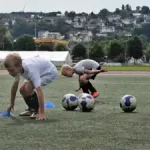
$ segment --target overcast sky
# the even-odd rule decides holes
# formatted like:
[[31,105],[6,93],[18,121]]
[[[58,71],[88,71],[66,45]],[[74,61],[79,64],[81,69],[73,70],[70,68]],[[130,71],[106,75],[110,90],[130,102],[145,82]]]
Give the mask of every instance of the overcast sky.
[[133,10],[134,8],[135,10],[136,6],[149,6],[150,8],[150,0],[0,0],[0,12],[7,12],[9,13],[13,11],[23,11],[23,8],[25,12],[29,11],[44,12],[61,11],[63,14],[66,10],[68,11],[72,11],[72,10],[78,13],[83,11],[89,13],[93,11],[93,12],[98,13],[101,9],[106,8],[111,11],[114,11],[116,7],[117,8],[121,8],[122,4],[130,4]]

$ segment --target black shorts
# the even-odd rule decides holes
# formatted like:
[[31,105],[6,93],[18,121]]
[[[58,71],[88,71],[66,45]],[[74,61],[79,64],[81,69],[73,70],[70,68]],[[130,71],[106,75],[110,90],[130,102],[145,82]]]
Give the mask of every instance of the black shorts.
[[[98,73],[95,74],[90,77],[90,79],[94,80],[96,78],[97,74],[100,74]],[[100,70],[101,68],[101,66],[100,66],[95,70]]]

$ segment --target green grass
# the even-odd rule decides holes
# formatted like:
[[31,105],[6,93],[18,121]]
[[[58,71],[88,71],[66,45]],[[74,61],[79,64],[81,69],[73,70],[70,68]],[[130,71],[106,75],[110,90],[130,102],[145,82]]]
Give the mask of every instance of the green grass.
[[[25,118],[21,118],[17,115],[26,108],[26,106],[18,92],[17,95],[15,109],[14,113],[16,117],[14,118],[0,118],[0,149],[3,150],[150,150],[150,81],[150,77],[146,76],[106,76],[102,75],[92,82],[100,93],[100,97],[96,100],[100,102],[97,103],[93,112],[87,113],[83,113],[79,111],[68,112],[63,110],[61,103],[62,97],[67,93],[74,93],[79,96],[80,92],[76,93],[73,90],[78,87],[77,78],[67,79],[59,76],[58,79],[46,88],[44,88],[45,97],[46,101],[53,101],[57,107],[53,109],[47,109],[46,112],[48,120],[46,121],[36,121]],[[12,82],[12,78],[8,76],[0,76],[0,109],[1,111],[7,108],[9,101],[9,92]],[[138,102],[137,108],[134,113],[123,113],[119,106],[119,99],[126,94],[132,94],[137,98]]]
[[103,66],[106,68],[110,71],[150,71],[150,66],[138,66],[134,65],[136,66]]
[[[150,66],[138,66],[135,65],[131,66],[102,66],[108,69],[108,71],[150,71]],[[0,70],[5,70],[5,68],[4,67],[0,67]],[[60,70],[61,66],[58,66],[57,69]]]

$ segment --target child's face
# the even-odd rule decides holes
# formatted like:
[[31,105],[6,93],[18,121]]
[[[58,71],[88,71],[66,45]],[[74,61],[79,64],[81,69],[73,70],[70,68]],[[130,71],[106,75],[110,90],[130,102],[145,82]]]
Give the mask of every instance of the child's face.
[[10,66],[7,68],[6,68],[10,75],[14,77],[18,75],[18,73],[20,73],[21,68],[20,67]]
[[68,77],[72,77],[73,75],[73,74],[72,70],[67,70],[64,72],[64,76]]

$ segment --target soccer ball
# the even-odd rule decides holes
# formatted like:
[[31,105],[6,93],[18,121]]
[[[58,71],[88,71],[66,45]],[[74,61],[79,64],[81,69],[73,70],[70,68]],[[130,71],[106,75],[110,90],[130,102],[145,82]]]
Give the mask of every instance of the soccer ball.
[[85,112],[89,112],[93,110],[95,105],[95,98],[94,100],[93,96],[89,95],[91,94],[84,93],[80,95],[79,94],[78,101],[79,107],[81,110],[81,111]]
[[69,94],[64,95],[64,97],[62,101],[62,106],[67,110],[75,110],[78,106],[78,98],[73,94],[69,93]]
[[135,97],[131,95],[126,95],[122,97],[120,101],[120,105],[121,109],[125,112],[131,112],[135,110],[136,109],[137,101]]

